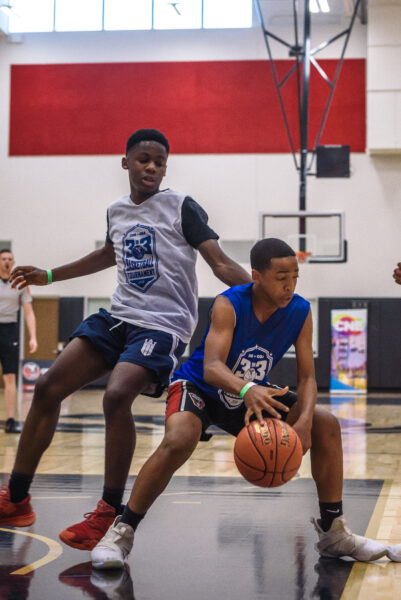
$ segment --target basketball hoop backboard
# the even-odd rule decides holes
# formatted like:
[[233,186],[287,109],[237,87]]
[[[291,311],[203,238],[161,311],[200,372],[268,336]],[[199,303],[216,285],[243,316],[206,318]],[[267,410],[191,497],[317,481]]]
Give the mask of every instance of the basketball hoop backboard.
[[345,237],[345,212],[332,210],[327,212],[309,211],[277,212],[266,212],[260,213],[260,239],[275,237],[285,240],[295,251],[308,254],[307,263],[336,263],[347,262],[347,243]]

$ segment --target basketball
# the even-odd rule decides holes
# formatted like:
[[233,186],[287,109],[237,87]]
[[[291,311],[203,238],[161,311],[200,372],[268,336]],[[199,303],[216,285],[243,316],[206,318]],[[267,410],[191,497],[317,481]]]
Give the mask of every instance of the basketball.
[[255,420],[241,430],[234,445],[234,457],[236,465],[242,476],[252,484],[263,487],[277,487],[289,481],[297,472],[300,466],[303,454],[300,440],[294,429],[286,423],[278,419],[266,418],[263,425]]

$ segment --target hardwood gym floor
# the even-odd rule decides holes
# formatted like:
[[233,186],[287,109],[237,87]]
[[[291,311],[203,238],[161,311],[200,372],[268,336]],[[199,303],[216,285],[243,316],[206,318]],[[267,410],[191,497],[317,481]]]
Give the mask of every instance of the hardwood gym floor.
[[[66,547],[58,538],[58,532],[95,507],[103,484],[104,425],[100,391],[82,391],[65,400],[58,429],[52,444],[42,460],[31,491],[38,521],[30,528],[0,528],[0,599],[66,600],[83,598],[137,600],[215,600],[225,597],[235,600],[300,600],[318,598],[326,600],[393,599],[401,596],[401,565],[383,559],[371,564],[319,558],[313,546],[317,539],[309,518],[317,513],[318,506],[307,455],[297,477],[283,487],[270,490],[253,487],[239,476],[232,457],[233,438],[216,430],[211,442],[201,443],[191,459],[180,471],[140,525],[127,570],[108,575],[92,572],[88,553]],[[348,524],[355,531],[393,544],[401,540],[401,395],[371,395],[367,397],[320,397],[318,401],[339,416],[343,432],[345,472],[344,507]],[[163,401],[139,397],[134,406],[138,439],[128,487],[141,466],[163,437]],[[3,433],[4,401],[0,394],[0,477],[6,484],[14,458],[19,436]],[[21,413],[26,414],[30,400],[29,395],[22,400]]]

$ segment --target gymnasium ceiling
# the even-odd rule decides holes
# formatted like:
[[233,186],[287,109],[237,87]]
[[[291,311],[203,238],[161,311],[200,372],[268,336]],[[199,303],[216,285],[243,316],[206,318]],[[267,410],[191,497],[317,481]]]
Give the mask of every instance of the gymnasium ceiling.
[[[293,0],[259,0],[261,9],[266,26],[286,26],[293,23]],[[328,0],[330,11],[329,13],[317,13],[312,14],[313,23],[324,25],[347,23],[352,14],[354,6],[354,0]],[[361,0],[359,11],[359,16],[362,21],[366,23],[366,8],[367,0]],[[302,25],[302,17],[304,4],[304,0],[295,0],[298,7],[298,13],[301,17],[301,21],[300,25]]]

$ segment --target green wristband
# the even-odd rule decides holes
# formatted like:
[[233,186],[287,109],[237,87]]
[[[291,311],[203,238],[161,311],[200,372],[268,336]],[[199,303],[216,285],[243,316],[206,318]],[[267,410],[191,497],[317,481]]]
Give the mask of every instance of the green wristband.
[[245,395],[249,388],[257,384],[253,382],[248,382],[248,383],[244,385],[240,392],[239,396],[243,399]]
[[46,271],[47,273],[47,283],[50,284],[52,283],[52,271],[51,269],[47,269]]

